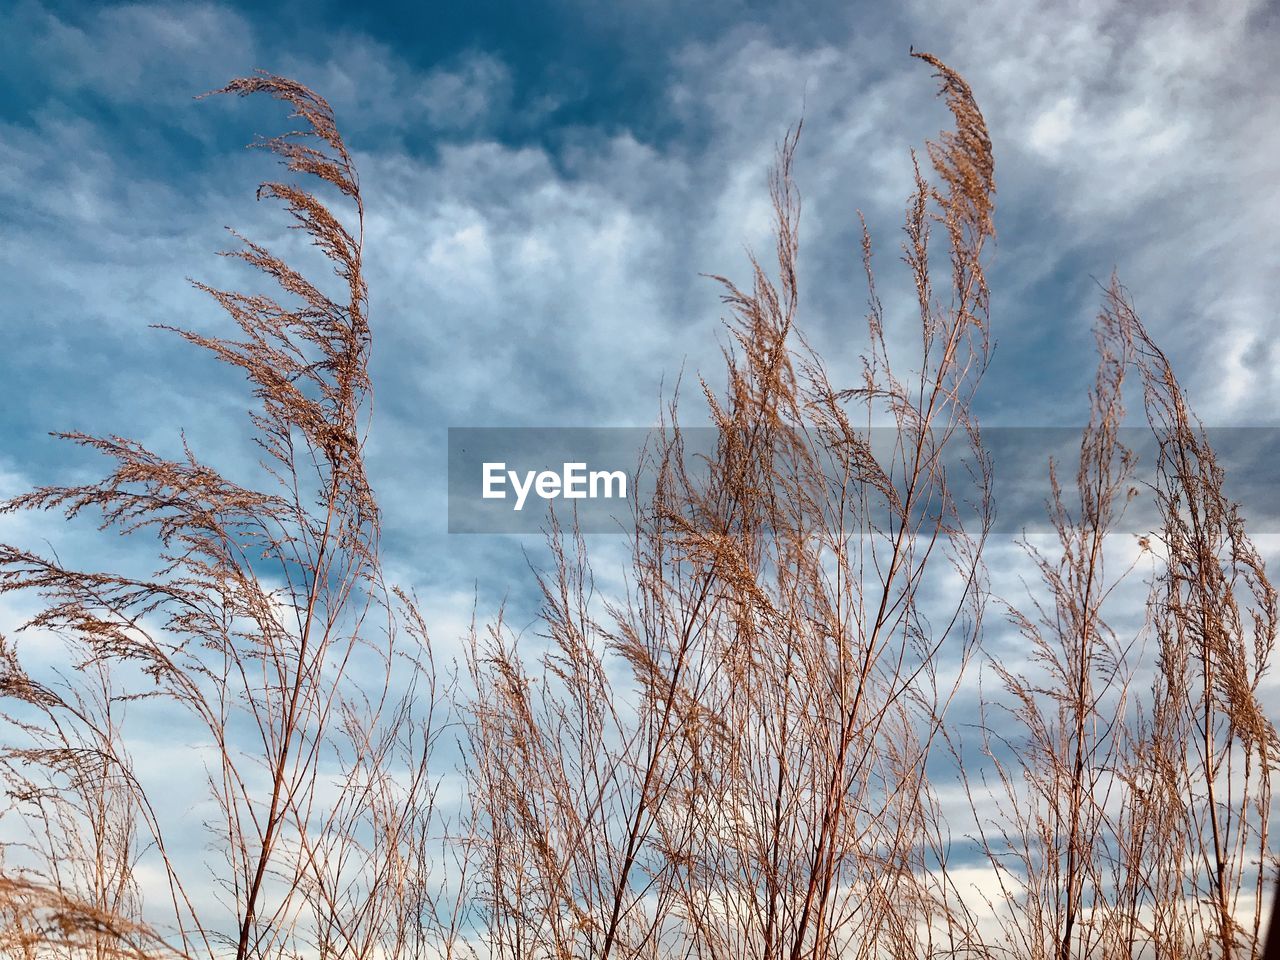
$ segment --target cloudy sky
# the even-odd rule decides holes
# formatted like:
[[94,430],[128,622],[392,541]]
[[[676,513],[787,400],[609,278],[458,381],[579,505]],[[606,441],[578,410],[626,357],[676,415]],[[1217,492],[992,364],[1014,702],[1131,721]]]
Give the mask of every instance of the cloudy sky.
[[[984,426],[1082,425],[1093,371],[1091,325],[1105,280],[1117,270],[1209,426],[1277,425],[1280,279],[1280,90],[1270,68],[1280,55],[1280,11],[1261,2],[908,2],[898,5],[798,0],[474,2],[310,3],[0,3],[0,498],[39,484],[95,475],[102,466],[47,436],[52,429],[125,434],[172,453],[183,430],[206,461],[233,467],[246,451],[244,383],[150,324],[216,329],[218,314],[185,278],[232,283],[224,226],[279,245],[284,219],[252,191],[275,168],[243,144],[283,128],[283,110],[269,102],[193,99],[257,67],[299,79],[329,98],[359,166],[367,208],[376,405],[369,464],[384,512],[386,562],[393,578],[419,591],[438,645],[454,643],[477,597],[483,611],[506,599],[528,616],[535,538],[446,534],[446,428],[464,426],[651,426],[677,377],[720,379],[723,311],[710,273],[746,279],[748,251],[771,248],[766,175],[779,139],[804,116],[795,174],[802,197],[802,326],[839,375],[854,376],[865,327],[856,212],[866,214],[888,279],[880,287],[891,319],[912,309],[894,266],[914,149],[948,122],[927,67],[907,56],[911,47],[933,52],[968,78],[989,122],[996,154],[998,240],[990,267],[996,354],[977,403]],[[3,517],[0,540],[34,545],[42,539],[89,567],[119,547],[51,517]],[[998,548],[991,555],[996,586],[1016,584],[1017,566]],[[22,619],[22,599],[0,602],[0,633]]]
[[[1278,13],[1261,3],[996,2],[962,6],[915,0],[891,11],[880,5],[818,2],[632,3],[383,3],[356,13],[354,4],[43,4],[21,0],[0,4],[0,321],[3,325],[0,494],[79,475],[97,466],[46,435],[55,428],[128,434],[170,451],[182,429],[213,463],[243,457],[244,385],[148,324],[216,325],[217,315],[185,278],[226,279],[224,225],[278,242],[282,217],[253,199],[253,185],[273,172],[267,157],[242,149],[255,134],[279,131],[283,112],[274,104],[192,98],[256,67],[298,78],[330,99],[360,168],[366,198],[377,404],[370,463],[385,513],[387,559],[394,576],[420,590],[446,635],[480,589],[484,602],[529,591],[522,538],[445,535],[445,431],[448,426],[650,425],[680,371],[719,377],[724,330],[713,273],[745,278],[748,250],[770,248],[766,171],[788,126],[805,117],[795,176],[802,195],[802,325],[839,372],[856,370],[865,297],[857,254],[856,211],[865,212],[890,279],[910,176],[909,153],[947,122],[926,67],[908,57],[910,46],[934,52],[968,78],[988,119],[997,153],[997,243],[991,269],[996,354],[978,405],[987,426],[1082,424],[1100,282],[1117,269],[1209,425],[1273,424],[1280,391],[1272,353],[1280,298],[1279,95],[1268,68],[1280,49]],[[33,519],[7,522],[6,538],[39,534],[88,550],[90,541]],[[890,314],[910,307],[883,288]]]

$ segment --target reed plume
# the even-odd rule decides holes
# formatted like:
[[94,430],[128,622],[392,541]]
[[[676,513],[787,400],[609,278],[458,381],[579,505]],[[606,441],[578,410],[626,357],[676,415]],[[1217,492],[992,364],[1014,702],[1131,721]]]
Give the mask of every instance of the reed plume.
[[[440,729],[435,708],[440,693],[423,623],[406,594],[394,595],[383,581],[378,554],[380,517],[362,460],[370,402],[368,297],[363,270],[364,207],[354,163],[325,100],[294,81],[265,74],[233,81],[218,94],[267,95],[287,104],[300,129],[258,141],[289,173],[333,189],[341,211],[293,181],[270,180],[257,195],[278,202],[332,272],[316,281],[259,243],[237,236],[241,246],[225,255],[256,271],[273,292],[239,292],[196,283],[234,322],[232,337],[177,329],[176,334],[242,373],[253,389],[252,435],[261,455],[260,485],[241,485],[200,459],[184,440],[179,458],[164,457],[130,438],[63,435],[113,461],[104,479],[84,485],[43,487],[7,501],[2,511],[59,510],[69,519],[96,514],[103,528],[155,547],[154,571],[149,577],[81,569],[21,547],[0,546],[0,593],[34,592],[44,605],[22,630],[65,638],[77,661],[54,684],[26,672],[14,644],[4,646],[5,715],[23,745],[6,747],[3,758],[24,814],[69,821],[65,837],[32,847],[7,868],[7,881],[45,926],[69,915],[86,919],[87,950],[123,950],[140,929],[178,956],[267,958],[313,951],[325,957],[421,956],[432,933],[427,863],[435,783],[426,766]],[[197,725],[205,751],[188,774],[205,781],[211,847],[219,856],[207,878],[174,856],[156,784],[140,783],[113,714],[138,701],[162,702],[165,715]],[[133,896],[139,852],[134,829],[168,892],[167,920]],[[64,849],[102,807],[99,818],[116,831],[71,856],[93,882],[69,883]],[[78,794],[87,791],[98,807],[86,812]],[[85,690],[91,680],[98,695],[90,711]],[[117,687],[96,686],[98,677],[113,677]]]

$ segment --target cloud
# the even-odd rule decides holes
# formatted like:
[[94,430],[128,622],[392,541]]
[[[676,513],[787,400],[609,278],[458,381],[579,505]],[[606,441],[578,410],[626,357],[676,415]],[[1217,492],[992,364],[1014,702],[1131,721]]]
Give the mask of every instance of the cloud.
[[[130,423],[156,439],[192,418],[215,447],[236,445],[238,388],[197,364],[195,379],[174,376],[177,349],[144,328],[149,321],[218,322],[181,279],[187,274],[231,280],[208,254],[225,242],[216,229],[228,220],[263,238],[279,237],[279,218],[248,201],[248,187],[270,167],[235,152],[246,131],[279,123],[278,111],[236,103],[192,105],[185,99],[249,60],[295,72],[333,100],[359,158],[368,201],[368,252],[374,300],[379,411],[373,451],[379,476],[409,529],[441,527],[432,499],[442,493],[445,424],[650,423],[679,373],[720,378],[718,289],[698,272],[747,277],[747,250],[769,253],[771,218],[764,178],[786,128],[805,116],[796,176],[802,195],[802,324],[841,377],[856,373],[865,292],[858,272],[856,210],[871,222],[896,342],[910,349],[910,296],[893,249],[910,176],[909,150],[947,121],[922,67],[897,47],[913,41],[947,57],[970,78],[992,126],[998,161],[1000,239],[992,268],[999,350],[981,400],[994,423],[1079,422],[1092,365],[1088,327],[1100,293],[1091,283],[1117,265],[1210,420],[1258,418],[1277,388],[1265,358],[1274,312],[1274,192],[1262,189],[1274,166],[1275,94],[1244,86],[1240,69],[1268,36],[1254,8],[1238,3],[1219,15],[1182,7],[1157,15],[1099,1],[1075,12],[1002,2],[959,20],[922,1],[878,32],[837,29],[822,39],[748,23],[672,46],[653,62],[663,70],[664,139],[537,114],[546,132],[536,143],[502,139],[515,111],[513,68],[496,52],[468,48],[424,69],[388,40],[341,27],[310,47],[292,46],[227,7],[154,4],[104,7],[74,19],[26,3],[18,15],[46,67],[44,98],[5,128],[3,160],[13,173],[0,194],[12,224],[0,244],[10,288],[7,322],[40,332],[11,353],[10,365],[33,389],[21,427]],[[88,108],[90,92],[144,117],[182,102],[176,128],[197,138],[160,165],[135,158],[128,111],[105,117]],[[95,400],[53,388],[49,373],[96,369]],[[235,423],[223,430],[196,414],[193,384]],[[141,404],[136,377],[166,402]],[[1213,330],[1217,349],[1201,350],[1205,328]]]
[[[1043,275],[1036,263],[1105,279],[1114,266],[1131,289],[1146,319],[1191,387],[1196,406],[1210,422],[1256,421],[1276,393],[1274,376],[1238,362],[1255,338],[1270,340],[1276,315],[1265,307],[1280,291],[1273,268],[1277,246],[1268,233],[1278,211],[1274,191],[1262,186],[1275,180],[1280,97],[1269,86],[1253,84],[1248,77],[1275,40],[1275,28],[1260,3],[1240,2],[1210,7],[1188,4],[1159,9],[1104,1],[1066,7],[1042,4],[995,3],[962,20],[943,18],[940,5],[922,1],[911,8],[917,22],[945,22],[943,47],[974,86],[991,126],[997,153],[1002,227],[999,280],[1016,298],[1004,298],[1006,325],[1022,319],[1007,308],[1039,312],[1034,327],[1065,322],[1074,330],[1085,330],[1098,291],[1082,286],[1079,297],[1061,296],[1057,319],[1043,315],[1034,301],[1062,290],[1063,284],[1017,291],[1019,277]],[[1048,351],[1031,351],[1030,338],[1015,332],[1014,351],[1032,361]],[[1204,331],[1212,329],[1215,348],[1204,350]]]
[[492,56],[474,53],[464,57],[456,70],[437,69],[431,72],[421,84],[417,98],[425,111],[428,120],[436,129],[447,130],[463,129],[507,107],[511,94],[511,77],[506,65]]
[[[665,48],[637,40],[631,58],[651,64],[656,99],[639,106],[621,89],[607,122],[579,112],[565,82],[525,87],[538,72],[518,68],[519,51],[464,47],[428,64],[412,56],[413,39],[318,23],[292,39],[225,5],[109,4],[70,15],[30,2],[19,4],[0,50],[17,92],[0,128],[0,261],[7,388],[0,494],[96,468],[42,437],[63,427],[129,433],[169,450],[183,427],[210,462],[250,470],[243,383],[146,325],[156,322],[211,328],[223,321],[182,279],[189,274],[232,286],[244,278],[211,254],[226,245],[225,222],[292,252],[280,215],[252,200],[252,185],[277,169],[239,148],[252,134],[281,128],[279,108],[237,101],[192,104],[191,96],[259,66],[298,76],[331,99],[358,159],[366,196],[377,402],[369,465],[384,508],[388,573],[417,590],[441,654],[460,655],[473,610],[484,623],[504,604],[516,632],[533,622],[540,599],[527,567],[545,558],[538,543],[445,535],[445,427],[651,424],[683,371],[688,421],[700,419],[695,374],[722,382],[720,291],[701,271],[748,280],[748,249],[767,259],[772,243],[766,175],[787,128],[805,118],[795,177],[802,194],[802,324],[838,377],[856,377],[865,299],[858,254],[857,211],[872,227],[895,346],[911,355],[911,290],[897,261],[898,228],[911,182],[910,152],[948,121],[924,66],[906,57],[908,43],[936,52],[969,78],[991,126],[997,157],[999,237],[992,266],[997,355],[980,400],[989,423],[1028,425],[1083,422],[1093,361],[1089,326],[1101,295],[1093,281],[1117,266],[1208,422],[1269,422],[1280,396],[1271,343],[1277,336],[1280,93],[1256,79],[1278,38],[1260,3],[1157,9],[1109,0],[1067,6],[999,0],[956,14],[934,0],[914,0],[898,14],[828,7],[757,23],[698,30],[695,15],[658,3],[625,12],[639,39],[647,17],[672,26]],[[0,537],[25,544],[47,537],[87,566],[138,561],[120,545],[48,517],[2,520]],[[1000,543],[987,553],[997,594],[1023,601],[1023,554]],[[625,542],[601,537],[592,547],[601,594],[624,593]],[[991,651],[1013,662],[1026,643],[992,610],[985,627]],[[603,67],[556,70],[605,96],[616,79]],[[974,719],[972,684],[955,707],[956,717]],[[29,610],[6,600],[0,630]],[[155,776],[170,758],[140,746]],[[978,868],[964,878],[987,890],[990,877]],[[659,118],[631,129],[617,117]]]
[[[1274,94],[1243,87],[1239,65],[1266,40],[1254,10],[1238,4],[1221,16],[1179,8],[1156,17],[1115,3],[1093,3],[1074,13],[1004,2],[959,20],[922,1],[877,30],[813,32],[747,23],[675,44],[655,55],[666,136],[593,126],[553,113],[534,114],[542,136],[517,143],[501,137],[518,111],[513,67],[497,52],[471,48],[423,67],[390,40],[340,26],[299,47],[225,7],[154,4],[104,7],[76,19],[24,4],[19,17],[46,65],[42,98],[5,128],[3,161],[13,174],[0,191],[11,225],[0,244],[9,290],[6,323],[32,331],[9,355],[28,407],[7,414],[34,466],[60,462],[38,431],[65,426],[133,430],[161,445],[186,425],[214,459],[243,458],[240,386],[146,327],[151,321],[216,325],[217,315],[184,285],[184,275],[237,282],[212,256],[226,221],[279,245],[281,219],[248,199],[252,182],[272,171],[262,158],[237,151],[249,132],[276,128],[280,110],[237,102],[192,105],[186,98],[249,62],[295,73],[333,101],[359,159],[366,194],[379,406],[370,458],[395,532],[390,542],[409,557],[438,554],[442,535],[445,425],[648,424],[680,373],[720,381],[718,288],[699,272],[747,278],[747,250],[769,254],[771,221],[765,179],[781,136],[802,114],[806,122],[795,175],[802,194],[802,325],[841,378],[856,375],[865,296],[857,256],[857,210],[871,222],[894,341],[911,355],[910,293],[894,250],[910,175],[909,150],[948,121],[923,67],[904,56],[907,42],[938,51],[969,77],[991,124],[997,151],[999,241],[993,266],[997,356],[980,401],[993,423],[1080,422],[1093,366],[1088,326],[1099,297],[1091,281],[1117,265],[1210,419],[1259,417],[1276,388],[1264,357],[1273,321],[1274,199],[1260,188],[1273,165]],[[513,546],[451,544],[448,562],[422,574],[450,595],[501,554],[514,583],[524,566]],[[131,127],[176,109],[177,122],[154,132],[160,143],[196,136],[162,162],[138,160]],[[91,110],[90,91],[120,106],[108,117]],[[61,390],[75,370],[96,380],[87,389]],[[1213,329],[1217,350],[1201,350],[1204,329]]]
[[177,104],[231,76],[226,72],[250,69],[256,48],[251,24],[226,6],[204,3],[185,4],[143,3],[102,5],[75,19],[61,17],[38,3],[20,2],[11,21],[11,38],[22,38],[25,53],[38,62],[42,79],[58,92],[94,96],[149,109]]

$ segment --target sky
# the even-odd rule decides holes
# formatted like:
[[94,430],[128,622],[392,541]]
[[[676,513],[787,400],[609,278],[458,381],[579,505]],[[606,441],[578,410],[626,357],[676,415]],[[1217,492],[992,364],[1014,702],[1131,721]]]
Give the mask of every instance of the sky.
[[245,392],[236,378],[149,325],[163,322],[216,330],[217,312],[186,280],[224,280],[225,225],[278,243],[283,220],[252,192],[273,167],[244,143],[283,124],[277,104],[193,98],[255,68],[293,76],[329,98],[356,158],[365,191],[376,405],[369,462],[385,515],[387,564],[401,578],[453,610],[483,589],[498,597],[528,590],[526,538],[445,536],[445,430],[452,426],[651,426],[677,379],[722,378],[723,312],[711,273],[745,279],[749,251],[770,249],[767,174],[780,138],[804,117],[795,175],[802,198],[802,327],[838,373],[856,371],[866,297],[857,250],[857,211],[869,219],[890,317],[911,305],[892,293],[911,154],[948,122],[926,67],[908,56],[911,47],[934,52],[969,80],[991,128],[996,158],[998,236],[990,266],[996,355],[977,402],[984,426],[1061,426],[1083,424],[1093,365],[1090,327],[1107,277],[1117,270],[1209,425],[1273,425],[1280,392],[1271,357],[1278,322],[1280,93],[1264,78],[1280,37],[1276,11],[1260,3],[1039,5],[1005,0],[970,8],[916,0],[894,8],[842,3],[604,3],[337,4],[46,4],[4,3],[0,36],[0,321],[3,327],[0,483],[9,492],[94,469],[90,460],[46,436],[52,430],[126,433],[170,450],[182,429],[213,462],[243,456]]
[[[271,243],[283,243],[280,212],[254,200],[254,186],[275,171],[266,155],[242,149],[255,135],[280,131],[284,111],[272,103],[194,97],[259,68],[302,80],[330,100],[360,171],[366,208],[375,406],[368,465],[384,513],[384,560],[391,578],[417,591],[438,644],[455,643],[474,606],[531,608],[536,538],[446,534],[446,431],[449,427],[652,426],[677,380],[723,382],[724,312],[712,274],[748,280],[748,252],[771,249],[767,175],[779,141],[804,117],[794,176],[801,195],[801,326],[838,375],[856,376],[866,299],[859,255],[858,210],[872,229],[888,316],[907,319],[913,303],[896,262],[911,175],[910,154],[949,122],[926,67],[908,56],[911,48],[933,52],[968,79],[991,128],[996,160],[996,240],[990,267],[994,358],[977,401],[984,426],[1068,427],[1084,423],[1094,363],[1091,327],[1107,278],[1116,270],[1208,426],[1276,426],[1280,392],[1274,346],[1280,327],[1280,90],[1269,69],[1280,54],[1280,13],[1261,2],[940,3],[726,2],[375,3],[0,3],[0,498],[38,485],[94,476],[102,465],[47,435],[53,429],[125,434],[172,453],[183,431],[204,459],[233,468],[246,457],[244,383],[151,324],[217,329],[219,314],[186,278],[231,283],[226,225]],[[49,517],[0,518],[0,540],[47,540],[90,567],[124,548]],[[22,618],[21,599],[0,601],[0,633]],[[622,547],[602,537],[599,573]],[[995,585],[1016,583],[1016,569],[995,564]],[[687,390],[686,419],[697,421],[696,391]]]
[[[606,4],[585,1],[545,4],[173,4],[4,4],[0,45],[0,316],[6,348],[0,355],[0,495],[99,474],[101,462],[47,436],[54,429],[129,435],[171,454],[184,434],[203,458],[232,472],[250,462],[243,381],[151,324],[218,330],[223,317],[187,278],[234,285],[244,278],[214,254],[230,245],[226,226],[276,245],[287,243],[280,211],[254,200],[254,186],[277,169],[247,142],[282,129],[284,110],[269,101],[194,98],[256,68],[295,77],[328,97],[356,159],[365,195],[375,403],[367,458],[384,517],[383,557],[391,579],[418,592],[443,655],[455,654],[474,608],[490,613],[503,603],[518,630],[535,622],[540,537],[446,534],[448,427],[651,426],[679,380],[686,424],[700,422],[696,376],[723,383],[724,311],[712,273],[746,281],[749,252],[771,249],[767,176],[780,139],[803,117],[794,175],[801,195],[801,327],[840,378],[856,378],[867,301],[859,254],[858,211],[871,227],[887,314],[909,336],[913,303],[898,258],[912,152],[949,122],[926,66],[908,56],[912,47],[935,53],[969,80],[991,130],[996,160],[996,241],[989,264],[995,355],[976,402],[985,428],[1082,425],[1094,366],[1091,327],[1105,281],[1116,270],[1209,426],[1275,425],[1280,392],[1272,361],[1280,298],[1280,93],[1263,68],[1280,49],[1277,13],[1263,4],[1033,4],[1004,0],[971,8],[914,0],[895,9],[843,3]],[[0,519],[7,542],[49,544],[89,566],[128,555],[130,547],[50,515]],[[602,537],[592,548],[598,581],[616,586],[624,571],[623,538]],[[989,556],[995,587],[1018,593],[1022,565],[1002,560],[995,543]],[[28,601],[10,596],[0,606],[0,629],[12,630]]]
[[[842,3],[603,4],[588,1],[500,4],[44,4],[24,0],[0,5],[0,322],[3,326],[0,495],[96,474],[101,464],[47,435],[53,429],[129,435],[170,453],[184,434],[204,458],[229,470],[247,462],[244,383],[152,324],[218,330],[219,313],[187,280],[234,283],[243,278],[214,254],[230,244],[226,226],[275,244],[286,243],[280,211],[254,201],[254,186],[276,169],[246,142],[282,128],[279,104],[196,96],[259,68],[297,78],[329,98],[359,168],[367,210],[366,265],[371,293],[375,411],[367,456],[384,517],[384,560],[393,579],[419,592],[447,649],[476,607],[533,609],[538,537],[447,535],[445,434],[449,427],[652,426],[676,383],[723,382],[724,310],[712,274],[746,280],[750,253],[771,248],[767,174],[781,138],[803,117],[794,177],[801,196],[801,327],[840,377],[856,377],[866,299],[859,255],[858,211],[872,230],[887,313],[909,333],[911,300],[898,259],[911,153],[949,122],[927,69],[909,49],[933,51],[968,79],[989,123],[996,157],[996,242],[989,262],[995,354],[976,403],[984,427],[1076,426],[1085,422],[1094,361],[1091,326],[1105,281],[1116,270],[1210,426],[1275,425],[1280,389],[1272,363],[1279,297],[1280,88],[1265,79],[1280,39],[1276,10],[1260,3],[1150,4],[1103,2],[1040,5],[1002,0],[971,8],[917,0],[892,8]],[[124,548],[53,518],[18,517],[0,525],[9,542],[38,539],[94,560]],[[621,568],[617,537],[599,546],[599,569]],[[684,420],[697,423],[702,407],[685,402]]]

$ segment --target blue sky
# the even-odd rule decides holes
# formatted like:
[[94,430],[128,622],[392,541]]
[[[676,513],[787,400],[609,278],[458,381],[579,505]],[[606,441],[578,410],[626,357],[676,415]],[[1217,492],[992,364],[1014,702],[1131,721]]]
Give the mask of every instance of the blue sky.
[[[1280,391],[1271,362],[1280,290],[1277,183],[1280,95],[1266,74],[1280,35],[1275,11],[1260,3],[937,4],[725,3],[376,4],[356,13],[349,4],[3,4],[0,37],[0,322],[3,326],[0,486],[7,493],[96,466],[45,435],[54,428],[126,433],[171,450],[181,428],[214,463],[243,458],[245,396],[237,380],[147,324],[216,325],[218,316],[184,278],[226,279],[224,224],[278,242],[282,220],[252,193],[271,165],[242,145],[283,122],[273,105],[191,98],[255,67],[295,76],[329,97],[361,169],[368,211],[377,406],[370,460],[386,516],[388,565],[456,624],[479,582],[489,601],[529,590],[524,540],[444,535],[445,429],[450,426],[649,425],[680,371],[720,379],[721,309],[708,272],[745,277],[748,249],[769,250],[766,174],[777,141],[803,113],[806,122],[795,175],[802,195],[803,326],[838,370],[855,371],[865,297],[856,252],[856,210],[865,211],[877,242],[889,316],[911,309],[894,291],[899,221],[910,179],[909,153],[947,121],[925,67],[907,57],[909,45],[935,52],[969,79],[990,123],[997,157],[997,246],[991,268],[996,355],[979,403],[985,423],[1007,426],[1080,424],[1092,370],[1090,326],[1102,281],[1117,268],[1211,424],[1273,424]],[[46,535],[98,550],[59,526],[30,519]]]
[[[536,538],[446,534],[446,428],[453,426],[650,426],[680,372],[721,383],[722,309],[711,273],[746,279],[749,249],[770,250],[767,171],[786,129],[805,116],[795,175],[802,197],[802,326],[840,378],[856,377],[865,297],[858,254],[857,210],[872,228],[892,335],[909,341],[912,298],[896,260],[911,154],[948,121],[926,67],[908,57],[910,45],[935,53],[968,78],[991,126],[996,156],[998,238],[990,270],[995,356],[978,402],[985,425],[1081,425],[1093,371],[1091,325],[1106,278],[1117,269],[1208,425],[1276,425],[1280,393],[1274,343],[1280,328],[1280,91],[1270,69],[1280,51],[1278,11],[1260,2],[1136,3],[1128,0],[862,3],[495,2],[346,4],[54,3],[0,0],[0,451],[0,498],[40,484],[96,475],[102,464],[46,436],[51,429],[128,434],[169,453],[183,430],[204,459],[233,471],[247,463],[245,388],[238,378],[149,324],[216,328],[220,316],[186,281],[237,282],[215,252],[229,244],[224,225],[288,250],[278,210],[254,201],[253,187],[275,169],[244,143],[281,128],[284,113],[271,103],[192,98],[256,67],[293,76],[330,98],[360,169],[365,194],[376,408],[368,460],[385,518],[384,554],[390,577],[418,590],[438,648],[451,653],[478,596],[482,615],[508,597],[517,629],[530,621]],[[54,517],[0,517],[0,541],[52,546],[85,567],[126,561],[127,547]],[[996,543],[987,554],[995,590],[1014,597],[1026,558]],[[599,538],[594,567],[603,587],[622,573],[621,538]],[[29,600],[0,598],[0,633],[21,621]],[[163,777],[169,731],[161,727],[143,761]],[[697,390],[686,389],[685,420],[699,420]]]

